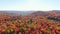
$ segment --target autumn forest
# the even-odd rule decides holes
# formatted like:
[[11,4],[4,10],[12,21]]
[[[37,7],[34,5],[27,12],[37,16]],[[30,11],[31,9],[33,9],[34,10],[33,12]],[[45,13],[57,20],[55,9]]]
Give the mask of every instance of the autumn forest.
[[27,15],[24,15],[12,13],[8,13],[3,11],[4,12],[0,12],[0,34],[60,34],[60,11],[56,11],[58,10],[54,11],[56,10],[52,11],[39,11],[33,12]]

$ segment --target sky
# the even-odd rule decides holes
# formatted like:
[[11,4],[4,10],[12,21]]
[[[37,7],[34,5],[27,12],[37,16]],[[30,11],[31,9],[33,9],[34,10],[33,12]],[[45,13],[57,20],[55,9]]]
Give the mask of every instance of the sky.
[[60,0],[0,0],[0,10],[18,10],[23,11],[36,10],[44,10],[42,11],[51,10],[60,10]]

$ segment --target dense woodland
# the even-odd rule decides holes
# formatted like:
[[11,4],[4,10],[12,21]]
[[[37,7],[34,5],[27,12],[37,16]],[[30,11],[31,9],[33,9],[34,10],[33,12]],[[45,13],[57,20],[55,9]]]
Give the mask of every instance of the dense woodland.
[[54,11],[56,12],[46,12],[38,11],[33,13],[32,13],[28,15],[24,16],[16,14],[15,15],[13,14],[14,15],[7,13],[2,12],[4,13],[0,13],[0,34],[60,34],[60,14],[58,10],[58,12]]

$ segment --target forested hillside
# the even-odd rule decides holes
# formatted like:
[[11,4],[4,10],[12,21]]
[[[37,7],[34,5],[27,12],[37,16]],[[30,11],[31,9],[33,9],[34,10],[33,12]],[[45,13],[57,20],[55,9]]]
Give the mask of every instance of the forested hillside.
[[[12,11],[10,13],[6,12],[0,12],[0,34],[60,34],[60,12],[59,14],[60,11],[37,11],[32,13],[31,11],[30,13],[26,15],[22,15],[17,13],[12,12],[14,13],[11,13]],[[27,13],[28,13],[28,12],[27,11]],[[23,14],[23,13],[22,12],[22,14]]]

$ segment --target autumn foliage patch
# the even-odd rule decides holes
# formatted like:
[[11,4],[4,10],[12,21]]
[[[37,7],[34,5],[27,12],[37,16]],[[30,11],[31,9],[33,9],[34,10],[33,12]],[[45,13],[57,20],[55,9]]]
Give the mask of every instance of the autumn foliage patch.
[[2,14],[4,15],[0,15],[0,34],[60,34],[60,23],[53,20],[50,20],[46,18],[48,17],[40,16],[31,16],[33,15],[29,16],[21,16],[17,15],[19,16],[15,15],[17,16],[6,15]]

